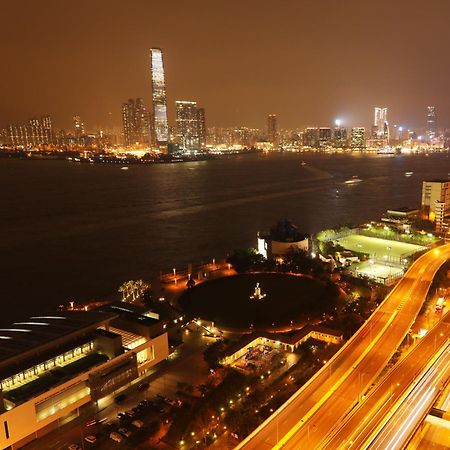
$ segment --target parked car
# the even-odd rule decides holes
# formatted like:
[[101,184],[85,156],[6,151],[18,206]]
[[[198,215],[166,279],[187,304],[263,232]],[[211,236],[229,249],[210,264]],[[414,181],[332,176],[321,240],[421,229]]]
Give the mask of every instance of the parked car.
[[68,450],[82,450],[82,447],[77,444],[71,444],[70,446],[69,444]]
[[109,436],[111,439],[119,443],[122,442],[123,438],[123,437],[120,433],[113,431],[115,432],[111,432]]
[[121,428],[117,431],[119,431],[119,433],[128,438],[132,435],[131,431],[125,428]]
[[97,439],[95,435],[89,435],[85,437],[84,440],[89,443],[95,443]]
[[134,420],[131,424],[137,428],[142,428],[144,426],[144,422],[140,420]]
[[137,387],[138,390],[145,390],[149,388],[149,383],[147,382],[142,382],[144,383],[140,383]]

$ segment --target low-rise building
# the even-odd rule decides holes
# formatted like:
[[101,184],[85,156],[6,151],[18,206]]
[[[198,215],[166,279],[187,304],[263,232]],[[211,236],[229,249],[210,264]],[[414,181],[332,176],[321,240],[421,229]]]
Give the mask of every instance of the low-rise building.
[[90,311],[59,311],[51,314],[35,316],[23,321],[14,323],[10,328],[0,329],[0,421],[4,424],[0,428],[0,448],[18,448],[58,427],[61,421],[77,416],[82,408],[94,401],[99,402],[106,396],[115,392],[137,379],[153,366],[169,356],[168,339],[164,323],[143,311],[139,313],[124,304],[112,304],[101,309]]
[[265,234],[258,234],[258,252],[266,258],[273,258],[280,257],[294,251],[302,250],[303,251],[308,252],[310,247],[310,239],[308,234],[300,233],[296,226],[292,224],[289,220],[283,220],[278,222],[276,226],[271,229],[269,233]]
[[318,325],[308,325],[297,331],[288,333],[278,333],[256,332],[246,335],[234,345],[230,347],[220,362],[225,365],[230,365],[246,354],[250,349],[259,345],[264,345],[281,350],[293,352],[303,343],[312,338],[324,342],[334,344],[339,344],[343,342],[343,334],[339,331],[328,328]]

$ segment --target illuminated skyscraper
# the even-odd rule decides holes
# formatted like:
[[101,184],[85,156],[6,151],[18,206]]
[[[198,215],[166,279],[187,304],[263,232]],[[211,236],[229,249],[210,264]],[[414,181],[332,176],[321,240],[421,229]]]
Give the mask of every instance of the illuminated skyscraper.
[[166,93],[165,80],[162,49],[156,48],[152,48],[150,51],[150,62],[152,86],[153,116],[152,114],[153,124],[152,129],[154,133],[154,143],[159,146],[167,146],[169,135],[168,125]]
[[436,124],[436,114],[435,107],[433,106],[427,106],[427,113],[426,134],[427,138],[429,141],[435,138],[437,133]]
[[374,123],[372,131],[372,138],[376,139],[380,139],[389,140],[389,128],[387,120],[387,108],[374,107]]
[[269,115],[268,116],[268,126],[267,130],[268,140],[272,144],[274,148],[277,147],[278,143],[278,132],[277,121],[277,117],[275,114],[271,114]]
[[356,148],[360,149],[365,148],[365,128],[363,127],[353,127],[351,130],[351,135],[350,144],[351,148]]
[[197,150],[200,148],[199,129],[199,125],[198,120],[199,116],[196,102],[190,101],[176,101],[176,129],[177,141],[181,149],[185,151]]

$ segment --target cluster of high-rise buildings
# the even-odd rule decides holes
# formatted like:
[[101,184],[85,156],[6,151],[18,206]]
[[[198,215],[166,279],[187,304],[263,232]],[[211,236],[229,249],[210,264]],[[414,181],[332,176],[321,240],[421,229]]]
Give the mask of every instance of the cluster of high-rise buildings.
[[374,107],[374,123],[369,131],[364,126],[353,127],[349,130],[341,125],[340,121],[336,120],[334,127],[308,127],[304,130],[293,132],[286,132],[278,131],[276,115],[272,114],[268,115],[267,136],[267,141],[276,147],[300,146],[315,149],[342,148],[359,149],[359,150],[368,149],[386,148],[392,145],[396,146],[417,141],[427,144],[438,144],[443,142],[443,136],[439,136],[436,124],[436,110],[434,106],[427,106],[426,111],[426,124],[424,136],[418,135],[412,130],[396,125],[392,126],[392,133],[387,118],[387,107]]
[[142,98],[132,99],[122,105],[122,111],[124,142],[126,146],[145,145],[163,151],[195,152],[203,150],[206,146],[206,121],[204,108],[198,107],[197,102],[193,101],[177,100],[175,104],[176,124],[174,128],[169,126],[163,54],[161,49],[153,47],[150,51],[150,62],[152,97],[152,106],[150,110],[146,107]]
[[391,145],[399,146],[405,144],[412,147],[417,143],[435,145],[447,140],[446,145],[450,139],[449,135],[444,136],[438,132],[436,108],[432,105],[426,108],[425,134],[421,136],[413,131],[397,125],[390,126],[388,120],[388,111],[386,107],[375,107],[373,124],[370,130],[362,126],[347,129],[337,120],[334,127],[310,127],[300,130],[279,129],[277,115],[268,114],[266,130],[243,127],[222,128],[218,127],[206,127],[205,109],[198,106],[197,101],[175,100],[175,126],[169,126],[163,51],[159,48],[151,48],[149,58],[151,85],[151,107],[145,105],[143,98],[131,98],[122,104],[122,114],[123,134],[108,132],[86,133],[84,124],[79,115],[73,116],[73,128],[70,132],[53,130],[52,119],[49,115],[38,118],[34,118],[23,124],[8,126],[6,130],[0,131],[0,142],[9,146],[30,148],[39,146],[86,147],[96,147],[101,148],[122,144],[129,148],[143,148],[165,152],[195,153],[207,150],[222,149],[258,148],[267,150],[283,148],[288,149],[353,149],[358,150],[387,148]]

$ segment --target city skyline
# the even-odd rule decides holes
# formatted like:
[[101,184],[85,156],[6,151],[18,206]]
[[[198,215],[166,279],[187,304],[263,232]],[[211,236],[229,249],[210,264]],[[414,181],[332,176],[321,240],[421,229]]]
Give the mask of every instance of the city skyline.
[[[0,7],[5,16],[21,15],[25,31],[13,39],[4,39],[0,46],[11,68],[5,73],[0,110],[0,127],[48,114],[54,117],[56,127],[68,128],[74,114],[79,114],[88,125],[105,127],[120,126],[122,99],[142,97],[147,105],[152,102],[149,88],[148,51],[156,45],[164,50],[169,121],[175,123],[175,101],[184,98],[194,99],[207,108],[210,126],[230,126],[243,125],[264,129],[268,113],[276,113],[280,128],[295,128],[332,124],[338,117],[344,126],[367,126],[372,122],[371,109],[378,104],[389,108],[390,125],[397,124],[410,128],[425,128],[424,109],[433,104],[439,113],[439,127],[449,126],[450,108],[443,100],[449,68],[443,56],[450,37],[444,23],[449,7],[444,1],[436,0],[431,3],[398,1],[394,6],[382,0],[376,15],[369,6],[350,0],[340,5],[321,6],[306,2],[268,11],[262,3],[246,2],[237,17],[224,1],[203,9],[201,0],[193,9],[183,5],[150,5],[137,1],[133,13],[117,2],[108,2],[108,13],[104,15],[104,4],[90,5],[92,17],[105,25],[101,35],[96,27],[88,26],[81,36],[76,24],[88,3],[81,1],[76,6],[58,4],[53,1],[23,9],[24,2],[6,2]],[[167,33],[164,25],[152,21],[152,28],[143,26],[153,14],[166,18],[173,31],[190,20],[194,26],[189,34],[181,32]],[[376,33],[380,13],[383,17],[384,30],[382,34]],[[217,23],[230,24],[223,33],[215,31]],[[15,36],[14,31],[6,24],[5,35]],[[430,60],[436,68],[430,82]],[[338,42],[341,51],[333,51],[333,42]],[[252,34],[245,32],[253,22]],[[68,25],[61,29],[63,16]],[[39,23],[32,19],[38,11]],[[52,64],[58,64],[58,70],[52,70]],[[46,50],[43,55],[39,51],[44,45]]]

